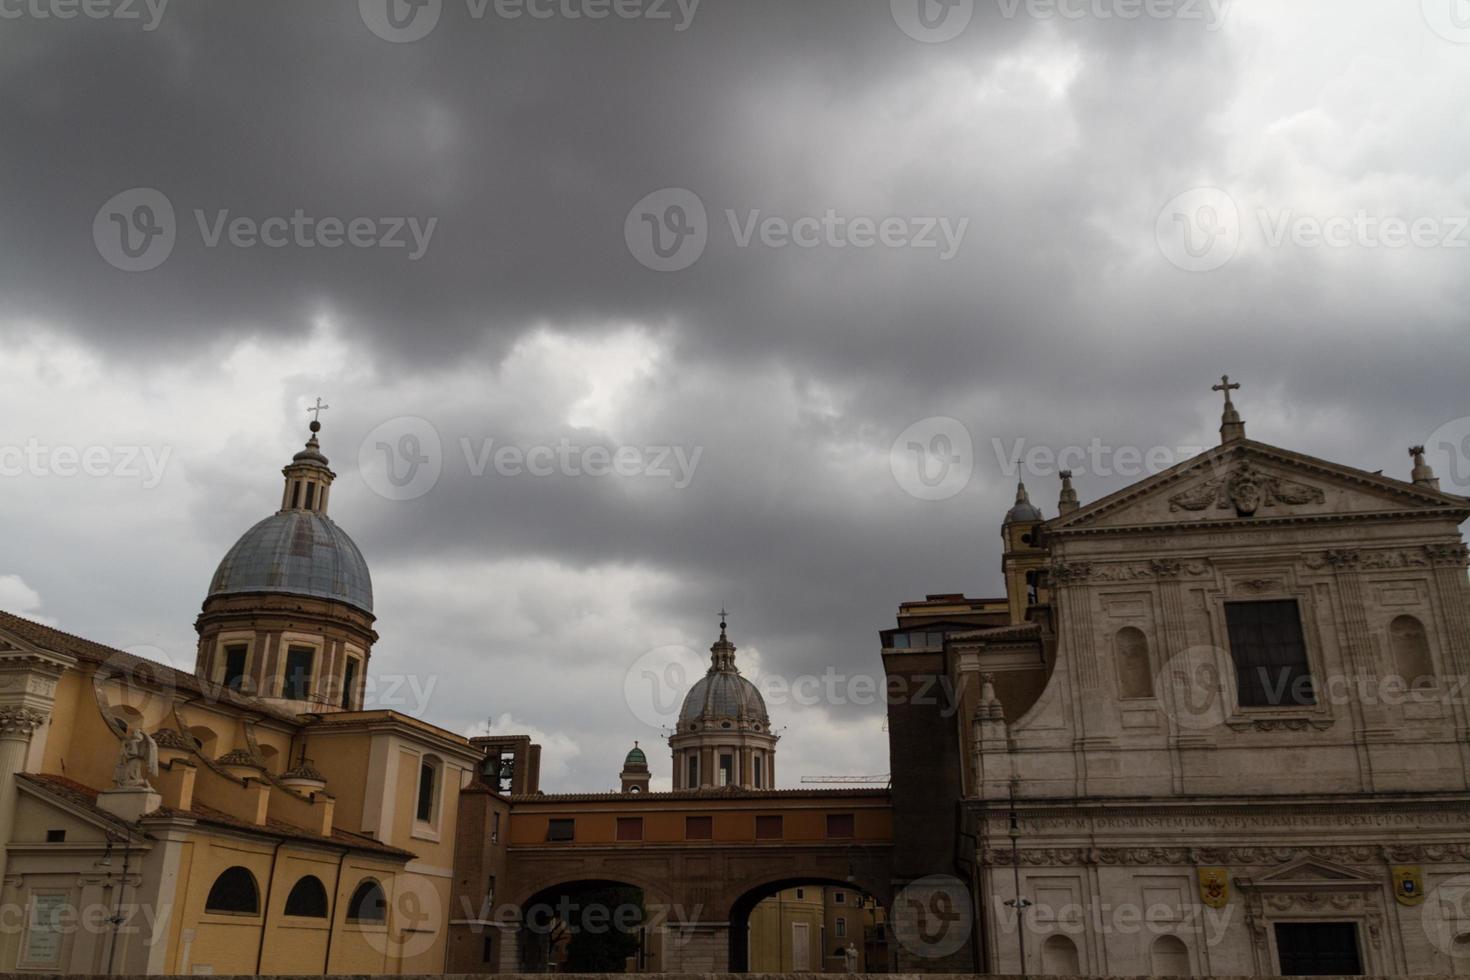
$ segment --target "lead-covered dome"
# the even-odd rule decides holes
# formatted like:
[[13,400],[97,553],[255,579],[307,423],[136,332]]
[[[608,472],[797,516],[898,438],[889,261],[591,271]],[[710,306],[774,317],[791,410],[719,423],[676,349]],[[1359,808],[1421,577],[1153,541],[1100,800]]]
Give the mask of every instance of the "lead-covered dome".
[[764,699],[754,684],[742,676],[735,664],[735,646],[727,638],[725,624],[722,619],[720,636],[711,649],[711,665],[706,675],[695,683],[684,699],[678,720],[682,729],[690,724],[724,721],[739,721],[769,729],[769,719]]
[[373,609],[372,583],[366,561],[351,537],[323,513],[300,509],[282,511],[261,521],[246,532],[227,553],[215,573],[209,591],[209,597],[248,593],[280,593],[340,601],[371,614]]

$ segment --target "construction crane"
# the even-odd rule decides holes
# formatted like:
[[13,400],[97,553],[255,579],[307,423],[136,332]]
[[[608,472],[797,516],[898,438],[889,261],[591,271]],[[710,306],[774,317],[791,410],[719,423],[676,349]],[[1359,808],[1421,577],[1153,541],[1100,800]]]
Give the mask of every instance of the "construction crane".
[[866,785],[877,784],[888,785],[891,778],[891,773],[863,776],[843,776],[839,775],[819,776],[802,776],[800,782],[804,784],[829,784]]

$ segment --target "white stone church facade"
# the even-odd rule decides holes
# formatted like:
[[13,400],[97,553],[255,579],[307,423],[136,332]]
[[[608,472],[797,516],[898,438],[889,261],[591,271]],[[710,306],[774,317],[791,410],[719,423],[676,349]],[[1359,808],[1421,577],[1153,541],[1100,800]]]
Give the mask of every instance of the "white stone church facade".
[[[1361,471],[1246,439],[1227,381],[1221,445],[1085,507],[1065,479],[1059,516],[1046,520],[1022,493],[1004,528],[1010,613],[1003,624],[945,631],[946,662],[964,696],[964,839],[973,850],[980,965],[988,972],[1018,974],[1023,941],[1028,972],[1044,974],[1280,975],[1293,973],[1470,974],[1470,580],[1459,526],[1470,517],[1470,500],[1443,492],[1419,455],[1409,481]],[[1017,880],[1024,912],[1019,936],[1015,905]]]

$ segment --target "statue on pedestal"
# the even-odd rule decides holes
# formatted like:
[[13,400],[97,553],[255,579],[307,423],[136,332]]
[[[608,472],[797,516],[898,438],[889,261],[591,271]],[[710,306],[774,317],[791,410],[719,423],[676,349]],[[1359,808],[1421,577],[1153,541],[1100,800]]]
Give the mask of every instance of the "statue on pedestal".
[[158,774],[158,750],[154,739],[140,728],[136,728],[123,740],[119,759],[115,768],[114,783],[118,789],[140,789],[153,790],[147,779]]

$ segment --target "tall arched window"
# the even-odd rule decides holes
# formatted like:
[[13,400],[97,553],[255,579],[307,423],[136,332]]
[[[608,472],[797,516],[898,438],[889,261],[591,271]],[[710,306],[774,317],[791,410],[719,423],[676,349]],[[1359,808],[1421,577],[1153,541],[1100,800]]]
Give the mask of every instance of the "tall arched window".
[[1076,945],[1069,937],[1059,934],[1053,934],[1047,938],[1042,947],[1042,973],[1046,975],[1067,976],[1077,976],[1081,974],[1079,957]]
[[1389,628],[1389,636],[1395,671],[1405,684],[1415,688],[1432,686],[1436,680],[1426,632],[1420,620],[1411,615],[1400,615],[1392,621]]
[[249,870],[241,866],[232,866],[218,876],[211,887],[206,900],[206,911],[255,915],[259,910],[259,893],[254,877]]
[[1133,627],[1124,627],[1115,635],[1115,659],[1120,695],[1124,700],[1154,697],[1152,672],[1147,639],[1142,631]]
[[440,776],[442,765],[438,757],[426,755],[421,758],[415,816],[418,821],[432,824],[437,821],[438,811],[438,798],[440,794]]
[[1192,974],[1188,949],[1184,942],[1175,935],[1161,935],[1154,940],[1150,952],[1151,973],[1155,976],[1188,976]]
[[384,891],[378,882],[372,879],[364,879],[353,892],[349,904],[346,917],[348,921],[367,923],[381,923],[386,921],[386,899]]
[[326,918],[328,913],[328,901],[326,891],[321,881],[315,876],[307,875],[298,880],[291,890],[287,897],[284,910],[286,915],[317,918]]

